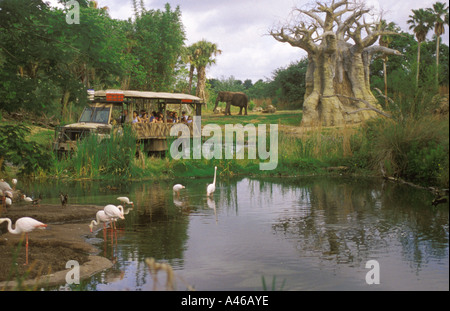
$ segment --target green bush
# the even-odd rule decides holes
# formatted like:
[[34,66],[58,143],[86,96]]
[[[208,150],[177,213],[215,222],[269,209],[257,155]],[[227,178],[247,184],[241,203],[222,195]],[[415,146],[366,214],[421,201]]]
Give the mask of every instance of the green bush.
[[430,116],[424,116],[420,118],[410,118],[405,120],[399,121],[388,119],[378,119],[368,122],[363,129],[363,141],[360,148],[356,154],[362,159],[367,158],[370,167],[375,171],[380,171],[382,168],[388,176],[394,176],[427,185],[431,185],[448,186],[448,175],[449,163],[448,159],[449,149],[449,141],[448,134],[449,126],[448,119],[441,119]]
[[435,182],[440,180],[444,175],[444,167],[448,167],[448,152],[443,145],[439,145],[435,142],[431,142],[428,147],[421,147],[417,144],[412,144],[407,154],[407,167],[405,170],[405,177],[411,180],[420,180],[430,182]]
[[3,171],[5,162],[6,160],[19,168],[19,174],[31,175],[35,175],[40,171],[46,171],[52,166],[52,156],[48,150],[38,143],[27,141],[26,137],[30,135],[30,129],[21,123],[16,125],[6,125],[0,126],[0,170]]
[[96,135],[90,135],[84,139],[78,142],[76,152],[70,157],[55,165],[58,172],[69,172],[74,176],[80,178],[117,179],[124,179],[139,178],[143,176],[143,169],[137,166],[136,157],[137,148],[136,141],[136,137],[130,127],[124,127],[122,131],[112,131],[110,137],[101,139]]

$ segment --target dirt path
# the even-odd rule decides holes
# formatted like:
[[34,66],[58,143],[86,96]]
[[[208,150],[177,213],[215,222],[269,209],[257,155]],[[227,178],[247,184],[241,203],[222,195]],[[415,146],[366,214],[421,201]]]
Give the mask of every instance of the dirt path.
[[86,206],[70,205],[63,208],[57,205],[42,205],[38,207],[27,204],[18,204],[0,212],[0,218],[10,218],[14,224],[18,218],[26,216],[34,218],[48,225],[47,229],[34,231],[29,234],[29,265],[25,267],[25,241],[21,242],[22,236],[8,233],[6,221],[0,225],[0,289],[12,289],[17,288],[16,280],[20,281],[22,286],[28,289],[38,288],[36,284],[54,285],[65,284],[65,276],[70,269],[66,269],[66,263],[70,260],[76,260],[80,265],[80,278],[85,279],[99,271],[112,267],[112,261],[96,255],[100,250],[85,241],[85,235],[90,234],[88,225],[102,207],[98,206]]

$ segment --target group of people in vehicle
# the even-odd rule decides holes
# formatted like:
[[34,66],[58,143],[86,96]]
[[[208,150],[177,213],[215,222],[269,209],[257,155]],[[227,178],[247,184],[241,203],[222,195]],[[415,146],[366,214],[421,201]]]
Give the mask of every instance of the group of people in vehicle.
[[[131,118],[131,120],[128,116],[128,111],[124,109],[124,113],[121,117],[121,123],[164,123],[164,116],[162,112],[152,111],[151,116],[149,116],[147,111],[141,110],[139,114],[135,109]],[[167,111],[166,116],[167,123],[192,123],[192,116],[187,116],[185,111],[183,111],[181,117],[179,117],[177,111]]]

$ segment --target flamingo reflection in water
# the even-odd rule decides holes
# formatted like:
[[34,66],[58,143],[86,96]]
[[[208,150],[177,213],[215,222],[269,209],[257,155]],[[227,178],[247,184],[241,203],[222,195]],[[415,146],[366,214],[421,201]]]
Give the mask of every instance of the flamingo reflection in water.
[[216,224],[218,223],[218,219],[216,209],[216,205],[214,199],[213,199],[209,197],[207,197],[207,204],[209,208],[214,210],[214,212]]

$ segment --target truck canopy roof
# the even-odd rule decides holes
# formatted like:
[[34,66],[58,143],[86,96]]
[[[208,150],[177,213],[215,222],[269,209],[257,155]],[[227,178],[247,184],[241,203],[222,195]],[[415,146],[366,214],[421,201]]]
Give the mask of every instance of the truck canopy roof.
[[179,103],[194,102],[201,102],[202,100],[201,98],[192,95],[179,93],[152,92],[146,91],[122,90],[113,89],[106,90],[101,90],[95,91],[95,97],[106,97],[106,93],[119,93],[124,95],[124,98],[135,98],[154,99],[158,99],[167,100],[174,103],[179,102]]

